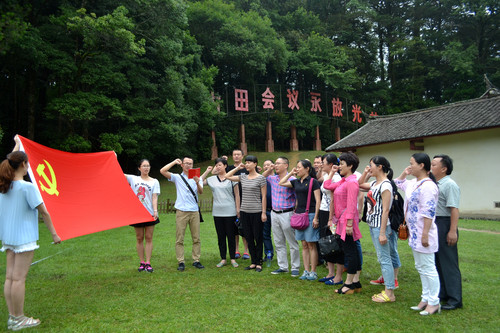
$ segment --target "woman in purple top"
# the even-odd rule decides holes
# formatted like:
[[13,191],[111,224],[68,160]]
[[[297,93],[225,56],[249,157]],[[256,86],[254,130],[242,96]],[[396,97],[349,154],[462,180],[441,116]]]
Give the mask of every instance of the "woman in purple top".
[[339,155],[340,166],[333,165],[331,173],[337,172],[343,177],[341,181],[334,183],[329,179],[325,180],[323,187],[333,192],[333,197],[335,216],[338,221],[336,227],[336,232],[342,240],[342,247],[346,257],[349,262],[347,273],[347,277],[344,284],[341,288],[335,291],[340,294],[352,294],[355,292],[361,292],[362,287],[359,278],[361,270],[361,263],[358,248],[355,242],[362,237],[359,228],[359,217],[357,205],[357,199],[359,191],[359,186],[357,178],[354,174],[359,164],[359,158],[354,154],[350,152]]
[[[430,172],[431,161],[428,155],[424,153],[415,153],[410,159],[410,164],[395,181],[396,185],[405,192],[405,217],[410,233],[408,241],[413,251],[415,266],[420,275],[422,286],[422,297],[420,303],[416,306],[410,308],[414,310],[419,311],[421,315],[428,315],[440,312],[439,296],[440,284],[438,273],[435,264],[435,253],[438,249],[438,243],[437,228],[435,222],[435,215],[439,192],[433,176]],[[410,181],[405,179],[410,174],[416,177]]]

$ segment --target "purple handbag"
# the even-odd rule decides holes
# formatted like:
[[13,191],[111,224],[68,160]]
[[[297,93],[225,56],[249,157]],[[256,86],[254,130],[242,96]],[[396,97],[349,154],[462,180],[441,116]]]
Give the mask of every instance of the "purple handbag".
[[309,211],[311,195],[313,180],[313,178],[311,178],[309,185],[308,195],[306,207],[306,211],[303,213],[294,213],[291,217],[290,224],[293,229],[300,230],[304,230],[308,228],[309,224]]

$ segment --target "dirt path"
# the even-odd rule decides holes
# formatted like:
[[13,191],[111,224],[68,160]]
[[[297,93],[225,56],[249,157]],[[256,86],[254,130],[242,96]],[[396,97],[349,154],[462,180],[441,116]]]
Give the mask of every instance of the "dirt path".
[[459,226],[459,231],[464,231],[479,232],[491,234],[499,234],[500,236],[500,232],[487,230],[480,230],[474,229],[460,228]]

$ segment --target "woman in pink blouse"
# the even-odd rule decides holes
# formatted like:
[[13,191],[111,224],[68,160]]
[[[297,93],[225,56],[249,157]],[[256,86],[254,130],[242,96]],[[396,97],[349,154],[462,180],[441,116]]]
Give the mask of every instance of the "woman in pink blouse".
[[342,246],[345,256],[349,262],[347,273],[347,277],[344,284],[341,288],[335,291],[340,294],[352,294],[355,292],[361,292],[362,287],[359,278],[361,270],[361,264],[357,246],[355,242],[362,237],[359,228],[359,216],[357,206],[357,198],[359,191],[359,186],[357,178],[354,174],[359,164],[359,158],[353,153],[350,152],[339,155],[340,165],[332,167],[332,173],[338,172],[343,177],[341,181],[334,183],[329,179],[325,180],[323,187],[333,192],[335,216],[338,221],[336,227],[336,232],[342,240]]
[[[422,286],[422,297],[420,303],[416,306],[411,307],[412,310],[420,311],[420,315],[430,315],[440,312],[439,297],[440,283],[438,273],[435,264],[435,253],[438,249],[438,241],[437,228],[435,222],[435,213],[439,192],[433,176],[430,172],[431,161],[428,155],[424,153],[415,153],[410,159],[410,164],[395,181],[396,185],[401,189],[405,191],[405,217],[410,233],[408,241],[413,251],[416,269],[420,275]],[[406,181],[406,177],[411,174],[417,178]]]

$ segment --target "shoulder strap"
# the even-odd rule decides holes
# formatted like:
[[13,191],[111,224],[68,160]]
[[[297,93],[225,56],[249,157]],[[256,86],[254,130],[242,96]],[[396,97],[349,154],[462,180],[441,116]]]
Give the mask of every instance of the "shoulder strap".
[[312,190],[312,186],[314,178],[311,177],[310,183],[309,184],[308,195],[306,207],[306,213],[310,212],[309,211],[310,205],[311,194]]
[[193,196],[196,202],[197,204],[198,202],[196,195],[192,189],[189,185],[187,181],[183,176],[183,174],[180,174],[180,177],[184,182],[189,190]]

